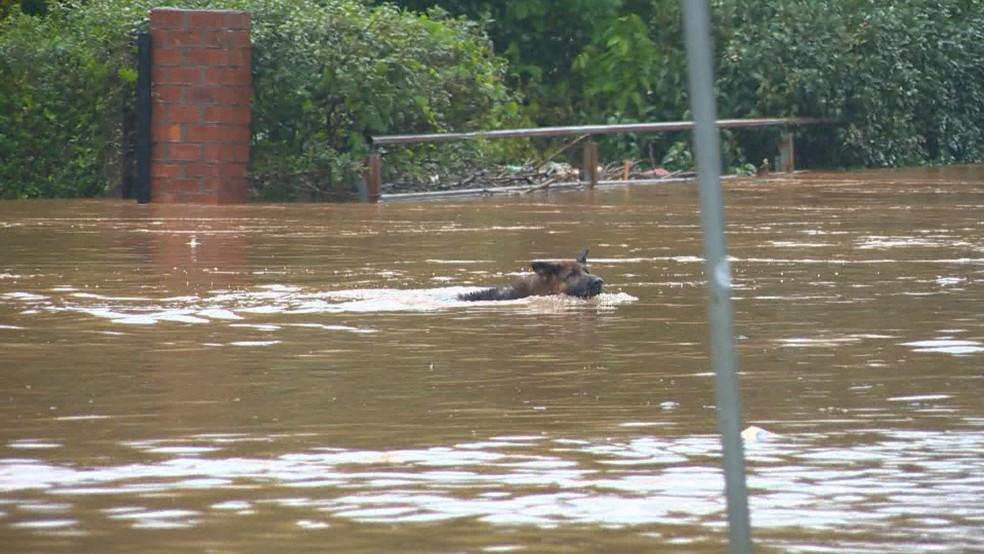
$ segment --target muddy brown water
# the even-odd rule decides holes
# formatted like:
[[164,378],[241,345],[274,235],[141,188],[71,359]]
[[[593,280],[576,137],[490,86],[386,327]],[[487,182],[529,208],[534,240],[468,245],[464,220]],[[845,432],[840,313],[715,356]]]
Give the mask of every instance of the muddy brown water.
[[[142,206],[116,201],[0,202],[0,541],[5,552],[721,552],[726,528],[707,339],[697,196],[692,182],[438,203],[355,205]],[[984,165],[934,169],[825,173],[726,182],[726,199],[745,422],[770,432],[746,443],[754,540],[760,550],[791,552],[982,551],[984,539]],[[454,295],[471,287],[507,283],[527,270],[529,259],[572,257],[587,245],[591,269],[605,278],[607,292],[592,300],[545,298],[498,303],[458,303]]]

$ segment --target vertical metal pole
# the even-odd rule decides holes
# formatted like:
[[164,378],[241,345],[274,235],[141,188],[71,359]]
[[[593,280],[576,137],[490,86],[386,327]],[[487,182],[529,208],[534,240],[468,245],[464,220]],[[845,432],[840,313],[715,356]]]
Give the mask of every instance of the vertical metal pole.
[[777,171],[782,172],[790,173],[794,172],[795,166],[794,144],[792,131],[789,129],[783,129],[779,139],[778,148],[779,153],[777,161]]
[[151,75],[152,71],[151,46],[151,37],[149,33],[141,33],[138,37],[138,56],[136,154],[136,178],[134,195],[138,203],[146,203],[150,201],[151,159],[151,137],[152,115],[151,108],[152,104],[151,93],[152,84]]
[[374,148],[367,157],[366,177],[367,194],[366,198],[369,203],[377,203],[380,197],[382,165],[381,154]]
[[731,273],[728,264],[720,177],[721,165],[720,138],[716,123],[716,105],[714,97],[710,18],[706,0],[682,0],[691,106],[695,122],[693,138],[697,164],[704,243],[705,271],[708,279],[710,331],[716,388],[717,419],[722,441],[729,528],[729,544],[731,553],[746,553],[752,550],[741,428],[741,411],[737,377],[737,356],[734,342],[733,313],[730,296]]
[[598,144],[589,138],[584,144],[583,151],[583,162],[582,175],[585,177],[590,188],[594,188],[597,185],[599,177],[598,170],[598,163],[599,157],[598,152]]

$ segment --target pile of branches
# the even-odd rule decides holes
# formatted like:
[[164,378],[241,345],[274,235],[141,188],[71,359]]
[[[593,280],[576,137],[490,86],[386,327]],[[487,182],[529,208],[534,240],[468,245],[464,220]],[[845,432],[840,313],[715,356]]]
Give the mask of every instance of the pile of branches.
[[[565,145],[541,161],[527,161],[522,164],[500,166],[480,169],[467,175],[442,178],[439,174],[432,176],[428,182],[402,179],[382,184],[382,194],[397,194],[423,192],[444,192],[462,190],[505,190],[518,193],[528,193],[544,190],[555,184],[573,184],[585,181],[587,177],[582,178],[581,171],[567,163],[552,161],[588,136],[583,135]],[[602,181],[616,181],[666,179],[693,175],[680,172],[669,172],[655,165],[654,161],[650,160],[652,167],[644,170],[643,162],[631,160],[610,163],[598,168],[598,179]]]

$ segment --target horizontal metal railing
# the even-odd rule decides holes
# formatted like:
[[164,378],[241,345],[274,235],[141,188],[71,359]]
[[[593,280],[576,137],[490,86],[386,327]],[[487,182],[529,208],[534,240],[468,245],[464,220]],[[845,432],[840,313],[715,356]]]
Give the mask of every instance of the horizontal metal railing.
[[[596,135],[624,133],[654,133],[691,130],[695,125],[693,121],[665,122],[545,127],[450,133],[386,135],[372,137],[372,151],[367,162],[366,181],[369,202],[378,201],[380,194],[382,170],[381,154],[378,147],[388,145],[450,142],[468,140],[495,140],[521,138]],[[821,119],[804,117],[781,118],[722,119],[716,122],[719,128],[788,127],[826,123]],[[592,187],[598,183],[598,157],[597,144],[590,140],[585,143],[582,176],[586,177],[585,183]],[[779,154],[777,158],[777,170],[791,172],[794,168],[793,136],[787,129],[779,140]]]
[[[624,133],[651,133],[690,130],[694,128],[694,121],[666,122],[546,127],[453,133],[416,134],[400,135],[388,135],[372,137],[373,146],[382,145],[435,142],[448,142],[473,139],[495,140],[499,139],[611,134]],[[726,119],[717,121],[718,128],[744,128],[751,127],[804,125],[822,123],[821,119],[798,117],[790,118]]]

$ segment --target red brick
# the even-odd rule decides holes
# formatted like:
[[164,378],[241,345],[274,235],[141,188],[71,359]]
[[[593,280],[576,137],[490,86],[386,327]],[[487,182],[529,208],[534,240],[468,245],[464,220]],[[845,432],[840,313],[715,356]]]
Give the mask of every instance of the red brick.
[[251,52],[249,48],[236,48],[234,49],[227,49],[219,50],[222,54],[221,65],[232,67],[244,67],[248,70],[251,65]]
[[235,108],[223,106],[216,106],[212,107],[205,107],[202,119],[203,122],[208,123],[225,123],[231,121],[233,117],[234,109]]
[[249,136],[248,129],[240,125],[222,125],[218,127],[216,134],[216,141],[220,142],[244,144],[248,142]]
[[181,65],[184,61],[184,54],[182,50],[178,49],[160,48],[153,49],[152,58],[153,65],[164,67],[175,66]]
[[202,70],[197,68],[191,68],[185,66],[181,67],[174,67],[167,69],[163,78],[160,82],[161,84],[191,85],[200,84],[202,81]]
[[201,188],[201,192],[222,192],[223,179],[219,178],[204,178],[200,180],[202,184]]
[[207,86],[198,86],[188,87],[188,98],[189,102],[198,103],[208,103],[208,104],[220,102],[224,92],[221,87]]
[[207,123],[219,123],[238,124],[249,125],[250,117],[251,112],[249,106],[235,106],[231,107],[223,106],[215,106],[213,107],[206,107],[204,111],[203,121]]
[[186,140],[192,142],[222,142],[226,141],[225,134],[225,130],[223,126],[215,125],[193,125],[186,128]]
[[208,85],[249,85],[251,81],[251,76],[249,68],[244,67],[242,68],[206,68],[204,75],[204,83]]
[[202,36],[202,32],[196,29],[186,30],[175,29],[168,31],[164,39],[158,46],[165,48],[170,47],[180,47],[184,48],[195,47],[201,47],[203,43]]
[[201,121],[201,109],[196,105],[168,105],[165,113],[163,114],[162,123],[166,124],[183,123],[197,123]]
[[222,176],[229,178],[245,178],[248,174],[247,168],[245,164],[221,164],[220,167]]
[[203,46],[207,48],[233,49],[242,48],[249,48],[251,44],[250,33],[246,30],[217,30],[215,31],[206,31],[203,36]]
[[[213,103],[219,106],[231,107],[238,106],[247,106],[251,104],[251,90],[247,87],[217,86],[202,87],[208,89],[208,93],[204,91],[191,93],[204,101]],[[243,114],[236,112],[230,112],[229,116],[240,117]]]
[[[184,169],[184,174],[187,177],[202,178],[214,178],[221,177],[223,173],[223,168],[228,164],[202,163],[197,163],[193,164],[188,164]],[[208,187],[207,186],[203,186],[203,190]]]
[[168,150],[168,156],[170,161],[198,161],[202,159],[202,150],[200,145],[196,144],[174,143],[176,144],[170,144]]
[[171,204],[179,202],[179,197],[175,194],[168,192],[164,189],[156,190],[152,186],[151,197],[152,201],[156,203]]
[[221,87],[220,91],[215,94],[216,101],[223,104],[231,106],[247,106],[251,104],[251,88],[243,86],[229,86]]
[[200,49],[189,50],[187,54],[187,60],[188,64],[198,66],[207,66],[214,67],[224,65],[224,50],[198,48]]
[[225,15],[222,11],[214,10],[195,10],[188,13],[189,26],[195,28],[216,29],[227,27]]
[[248,126],[250,125],[251,117],[251,107],[247,105],[248,106],[239,106],[233,107],[234,113],[233,112],[234,117],[230,124],[238,124]]
[[236,147],[235,160],[245,164],[249,162],[250,156],[250,148],[248,144],[243,144]]
[[186,26],[187,22],[187,17],[188,11],[184,10],[168,8],[155,8],[151,10],[151,24],[152,28],[181,28]]
[[214,163],[223,163],[240,161],[241,154],[239,150],[241,146],[233,144],[217,143],[205,144],[203,148],[204,156],[204,160]]
[[184,194],[183,202],[202,204],[208,204],[215,205],[221,203],[221,195],[214,192],[203,192],[197,193]]
[[228,179],[218,178],[214,179],[210,179],[206,180],[206,190],[215,192],[219,194],[227,194],[234,188],[235,184]]
[[169,192],[186,193],[196,193],[202,190],[201,188],[199,179],[172,179],[167,182],[166,188]]
[[236,68],[247,68],[250,66],[251,58],[249,50],[240,48],[234,49],[204,48],[189,51],[187,59],[189,64],[196,65],[207,65],[213,67]]
[[251,13],[247,11],[234,11],[234,12],[227,14],[225,24],[227,28],[235,30],[250,31],[251,27]]
[[154,177],[169,178],[182,177],[184,172],[184,168],[181,164],[176,164],[160,162],[151,163],[151,176]]
[[185,92],[189,87],[181,86],[157,85],[153,89],[153,95],[158,102],[169,103],[181,103],[185,98]]
[[152,128],[152,140],[156,142],[180,142],[182,139],[182,125],[166,124],[162,124],[156,121]]
[[251,137],[250,127],[247,125],[229,125],[225,127],[225,140],[229,142],[248,144]]

